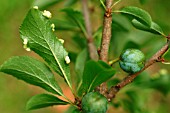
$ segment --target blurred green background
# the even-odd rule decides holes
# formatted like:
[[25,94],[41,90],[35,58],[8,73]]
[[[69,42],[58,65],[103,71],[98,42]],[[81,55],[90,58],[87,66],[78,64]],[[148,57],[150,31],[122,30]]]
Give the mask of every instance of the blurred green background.
[[[28,10],[35,4],[43,4],[43,0],[1,0],[0,3],[0,65],[6,60],[13,56],[22,55],[28,55],[33,56],[40,58],[32,52],[27,52],[23,49],[19,34],[19,28]],[[59,113],[67,109],[60,107],[54,107],[42,109],[34,111],[25,111],[25,105],[27,101],[31,96],[43,91],[36,87],[27,84],[10,76],[5,75],[7,74],[0,73],[0,113]],[[159,36],[137,30],[130,25],[128,21],[123,24],[128,30],[128,32],[117,31],[115,30],[111,44],[110,53],[110,58],[118,57],[125,45],[128,47],[128,44],[135,45],[139,48],[146,53],[147,59],[158,50],[166,41],[166,40]],[[137,91],[138,93],[136,97],[137,101],[141,101],[141,106],[148,106],[144,109],[152,109],[147,113],[169,113],[170,111],[169,104],[170,106],[170,93],[168,93],[169,89],[163,87],[165,86],[170,87],[170,85],[168,84],[159,85],[159,78],[158,81],[158,85],[153,87],[159,91],[145,89],[141,84],[142,90]],[[170,0],[142,0],[142,3],[138,2],[141,0],[123,0],[116,8],[119,8],[123,6],[131,5],[138,6],[149,12],[153,20],[159,24],[167,36],[170,31],[170,21],[169,17],[170,5]],[[158,63],[147,70],[141,74],[145,77],[141,79],[145,82],[146,76],[150,76],[151,78],[156,79],[163,76],[163,82],[170,82],[168,75],[170,76],[170,66]],[[75,9],[81,10],[81,6],[79,1],[74,3],[75,0],[61,0],[61,2],[54,3],[44,7],[42,9],[46,8],[52,12],[54,18],[63,18],[63,14],[60,12],[61,8],[67,7],[71,7]],[[67,50],[76,54],[82,50],[77,46],[73,44],[75,44],[70,37],[73,37],[72,33],[64,31],[56,31],[57,36],[66,40],[65,46]],[[98,0],[90,0],[95,2],[90,4],[90,8],[94,10],[93,15],[91,19],[93,24],[93,29],[95,30],[102,25],[102,18],[103,14],[99,5],[100,4],[93,4],[100,1]],[[116,109],[109,109],[114,113],[127,113],[126,108],[130,103],[127,102],[128,105],[124,104],[124,110],[120,107]],[[127,90],[130,86],[122,90],[115,101],[119,101],[122,97],[121,93]],[[170,53],[166,54],[166,59],[170,61]],[[131,90],[127,94],[131,96]],[[68,6],[69,2],[74,4]],[[123,73],[124,72],[118,72],[118,75]],[[144,97],[142,99],[137,97],[142,96]],[[118,66],[115,67],[119,70]],[[135,111],[130,111],[132,113]],[[144,93],[141,95],[139,94]],[[137,111],[134,112],[137,113]]]

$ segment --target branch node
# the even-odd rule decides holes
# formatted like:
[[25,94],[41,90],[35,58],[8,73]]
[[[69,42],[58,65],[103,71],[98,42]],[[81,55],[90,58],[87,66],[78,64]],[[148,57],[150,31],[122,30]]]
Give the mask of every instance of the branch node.
[[104,16],[108,18],[112,16],[112,9],[110,8],[109,7],[106,11]]

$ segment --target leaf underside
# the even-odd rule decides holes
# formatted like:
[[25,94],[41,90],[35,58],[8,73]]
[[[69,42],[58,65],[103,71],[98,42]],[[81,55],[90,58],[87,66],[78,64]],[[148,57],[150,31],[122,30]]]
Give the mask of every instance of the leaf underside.
[[150,15],[149,14],[149,13],[144,10],[137,7],[132,6],[128,6],[123,8],[119,11],[117,11],[128,16],[131,16],[133,18],[131,19],[136,19],[137,20],[141,23],[142,23],[147,26],[150,27],[151,25],[152,20]]
[[147,31],[151,33],[159,35],[163,35],[164,36],[163,30],[162,29],[159,25],[154,22],[151,23],[151,27],[148,27],[141,23],[135,19],[132,20],[132,25],[136,28],[140,30]]

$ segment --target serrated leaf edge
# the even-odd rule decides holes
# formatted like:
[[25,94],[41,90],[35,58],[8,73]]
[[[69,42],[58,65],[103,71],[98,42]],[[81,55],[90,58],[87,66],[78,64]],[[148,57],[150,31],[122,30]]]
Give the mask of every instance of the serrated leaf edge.
[[[49,84],[42,79],[38,77],[33,75],[33,74],[25,72],[26,71],[21,71],[19,68],[18,70],[14,69],[10,68],[12,69],[4,69],[7,70],[13,70],[27,74],[32,76],[38,79],[43,82],[47,85],[49,86],[55,91],[62,96],[64,96],[61,92],[54,87]],[[0,66],[0,71],[3,72],[3,68],[2,70],[3,65],[5,65],[7,62],[7,60],[4,64]],[[37,67],[37,69],[41,71],[42,70]],[[13,57],[8,60],[8,61],[12,59],[13,58],[15,57]],[[15,58],[17,58],[16,56]],[[18,56],[18,58],[19,58],[19,57]],[[33,65],[34,65],[34,64],[33,63]],[[35,67],[36,67],[36,66],[35,65]]]
[[[29,107],[28,106],[29,102],[30,104],[31,99],[35,97],[36,96],[44,95],[51,96],[55,97],[56,96],[48,94],[42,93],[44,94],[39,94],[34,96],[28,100],[26,106],[26,110],[33,110],[36,108]],[[57,99],[58,99],[68,104],[69,104],[69,103],[56,97]],[[48,103],[57,103],[55,102],[45,102]],[[65,104],[60,104],[63,105],[67,105]],[[46,106],[46,107],[50,107],[51,106]],[[37,108],[36,109],[40,109],[41,108]],[[45,107],[41,107],[44,108],[45,108]],[[53,106],[53,105],[52,104],[52,106]]]

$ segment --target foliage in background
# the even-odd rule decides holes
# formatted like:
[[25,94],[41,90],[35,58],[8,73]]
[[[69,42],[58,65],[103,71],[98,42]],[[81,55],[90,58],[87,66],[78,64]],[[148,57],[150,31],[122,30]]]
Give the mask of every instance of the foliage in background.
[[[146,102],[151,103],[153,102],[148,102],[146,98],[152,95],[156,95],[157,91],[154,91],[150,89],[155,89],[164,94],[168,95],[169,87],[169,76],[168,72],[165,71],[167,70],[163,70],[163,74],[160,69],[160,73],[154,73],[148,74],[148,72],[145,73],[140,75],[140,79],[135,80],[135,82],[129,86],[121,92],[119,93],[125,94],[128,96],[126,97],[121,97],[121,96],[116,99],[119,102],[113,102],[113,106],[118,108],[123,105],[125,110],[136,113],[148,112],[149,113],[154,110],[161,113],[159,109],[164,109],[165,113],[170,109],[163,107],[162,108],[160,103],[160,107],[156,107],[155,110],[153,106],[150,107],[154,109],[148,109],[147,106]],[[144,50],[148,58],[158,49],[162,46],[162,42],[161,44],[160,41],[164,41],[163,39],[155,38],[159,36],[157,36],[135,30],[135,34],[130,22],[121,15],[117,17],[113,17],[113,35],[110,52],[110,58],[118,57],[121,51],[126,48],[133,47],[137,47]],[[79,48],[78,52],[73,49],[72,50],[68,48],[69,54],[70,52],[71,59],[77,59],[75,60],[71,60],[77,67],[75,71],[78,75],[83,75],[83,67],[88,59],[86,44],[84,37],[84,25],[83,20],[77,18],[73,18],[69,15],[68,10],[68,8],[66,10],[62,10],[66,15],[60,21],[58,18],[52,20],[56,25],[56,32],[58,32],[57,30],[61,30],[61,34],[63,33],[67,33],[67,36],[63,36],[64,39],[66,39],[66,50],[68,46],[72,48],[71,46],[78,46]],[[148,27],[141,25],[140,20],[141,19],[137,20],[132,20],[133,25],[137,28],[146,30],[147,31],[152,32],[152,30],[157,31],[155,32],[162,35],[162,31],[157,26],[148,28]],[[100,28],[94,34],[96,42],[97,46],[100,42],[101,33],[100,26],[99,26],[95,29]],[[76,0],[71,2],[71,0],[68,2],[64,2],[67,7],[69,6],[76,5]],[[76,17],[77,13],[81,15],[81,11],[73,10],[69,10],[70,11],[74,11]],[[122,22],[117,22],[120,20],[116,18],[120,18],[125,21],[124,24],[126,24],[121,26]],[[42,6],[42,9],[46,8],[50,6],[54,5],[54,3],[49,3],[48,6]],[[78,42],[78,44],[73,45],[67,43],[67,40],[72,40],[72,44]],[[30,41],[29,47],[33,47],[30,45],[35,43],[36,42],[28,40]],[[126,107],[131,104],[132,104],[136,103],[136,106],[132,106]],[[70,33],[67,32],[70,31],[74,31],[74,33]],[[145,109],[140,109],[142,105]],[[141,97],[142,93],[146,96]],[[62,39],[62,35],[60,36],[56,35]],[[82,68],[77,66],[81,64]],[[41,52],[36,51],[40,54],[41,57]],[[161,97],[162,100],[166,97]],[[152,26],[152,23],[148,25]],[[123,39],[125,41],[119,41]],[[120,78],[118,76],[118,82]],[[146,23],[151,23],[149,22],[143,22]],[[127,24],[129,27],[125,26]],[[44,60],[45,58],[47,56],[44,56]],[[84,57],[84,55],[87,56],[87,57]],[[140,2],[144,3],[144,1]],[[152,42],[154,42],[154,46],[153,44]],[[50,63],[50,65],[54,65],[52,64]],[[134,99],[134,95],[136,95],[135,97]],[[129,87],[131,90],[128,89]],[[144,88],[144,91],[140,91],[143,90]],[[67,18],[70,17],[69,19]],[[139,18],[134,18],[137,19]],[[102,26],[102,21],[101,24]],[[49,62],[51,61],[46,61]],[[114,84],[109,84],[112,85]],[[136,100],[141,100],[139,101]]]

